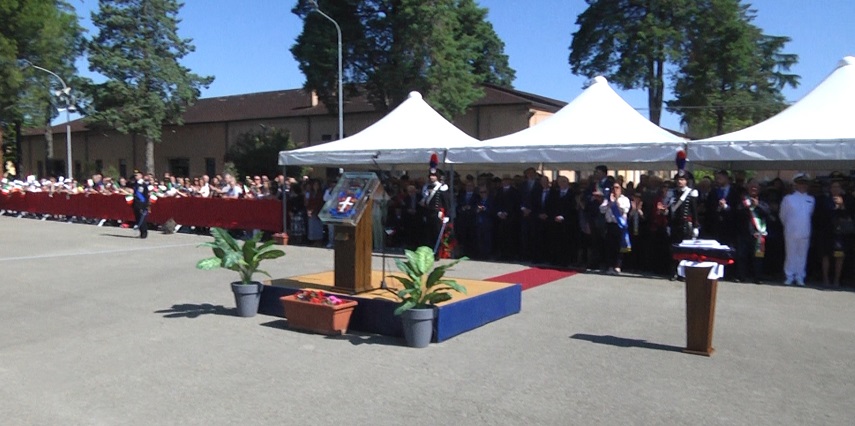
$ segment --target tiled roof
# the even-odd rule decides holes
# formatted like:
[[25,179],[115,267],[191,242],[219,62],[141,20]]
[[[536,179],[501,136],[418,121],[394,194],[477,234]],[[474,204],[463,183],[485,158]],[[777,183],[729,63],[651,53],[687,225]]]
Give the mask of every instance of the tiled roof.
[[[185,124],[192,124],[277,118],[327,115],[331,113],[321,101],[315,106],[311,106],[311,96],[301,89],[287,90],[253,93],[200,99],[192,106],[187,109],[183,116]],[[486,84],[482,86],[486,95],[474,102],[472,106],[491,106],[521,104],[528,104],[533,108],[551,112],[558,110],[567,103],[556,100],[516,90]],[[367,101],[366,97],[362,95],[344,99],[344,114],[375,111],[374,107]],[[85,126],[84,119],[72,120],[72,132],[88,130]],[[65,132],[65,123],[53,127],[54,134]],[[25,129],[25,135],[36,135],[44,132],[38,129]]]

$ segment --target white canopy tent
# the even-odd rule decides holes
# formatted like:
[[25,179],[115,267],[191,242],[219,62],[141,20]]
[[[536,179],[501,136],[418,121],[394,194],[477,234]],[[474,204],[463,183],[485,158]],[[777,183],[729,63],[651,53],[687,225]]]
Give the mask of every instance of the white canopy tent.
[[855,153],[855,57],[849,56],[841,60],[836,69],[820,84],[799,101],[778,114],[756,125],[734,132],[689,143],[688,157],[697,163],[716,167],[771,170],[779,169],[828,170],[854,167]]
[[604,77],[596,77],[593,84],[582,92],[577,98],[540,124],[513,134],[480,142],[475,145],[448,149],[448,160],[455,164],[494,164],[517,165],[548,164],[577,169],[581,167],[591,168],[598,164],[605,164],[612,168],[672,168],[676,152],[684,147],[685,140],[653,124],[624,101],[609,85]]
[[417,166],[426,170],[431,154],[437,152],[441,164],[445,159],[447,150],[453,147],[471,146],[481,143],[476,139],[471,137],[450,123],[425,102],[419,92],[411,92],[408,99],[380,120],[355,135],[336,141],[295,150],[280,152],[279,165],[284,166],[304,165],[352,167],[380,165]]

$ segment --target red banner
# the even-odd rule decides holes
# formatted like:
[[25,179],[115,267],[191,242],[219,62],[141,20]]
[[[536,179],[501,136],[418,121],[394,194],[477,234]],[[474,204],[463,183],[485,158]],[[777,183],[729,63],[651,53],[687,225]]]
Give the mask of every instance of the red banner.
[[[183,197],[158,198],[151,206],[150,222],[160,224],[164,223],[171,218],[181,226],[218,227],[230,229],[256,229],[274,232],[282,232],[282,203],[278,200],[259,200]],[[27,192],[0,195],[0,209],[21,212],[82,217],[92,219],[101,219],[130,221],[134,219],[132,207],[127,203],[124,195],[78,194],[73,195],[57,193],[52,195],[44,192]]]

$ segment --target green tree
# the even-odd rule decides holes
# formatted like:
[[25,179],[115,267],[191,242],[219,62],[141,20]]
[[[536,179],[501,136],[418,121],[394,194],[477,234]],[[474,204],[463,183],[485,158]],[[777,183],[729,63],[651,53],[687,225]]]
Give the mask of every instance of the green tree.
[[[374,106],[384,112],[403,102],[410,91],[419,90],[431,105],[448,118],[463,113],[468,105],[484,94],[477,84],[488,83],[509,87],[515,76],[503,51],[504,45],[486,19],[486,9],[478,7],[474,0],[348,0],[320,2],[320,8],[342,26],[344,81],[351,84],[350,92],[363,87]],[[292,11],[305,20],[304,28],[291,50],[306,78],[305,89],[317,91],[320,99],[332,110],[336,110],[337,56],[336,34],[332,24],[313,11],[310,0],[299,0]]]
[[686,22],[683,50],[685,54],[678,63],[679,68],[673,76],[675,99],[667,103],[670,110],[680,115],[690,137],[702,138],[738,130],[768,118],[782,110],[786,105],[781,89],[786,86],[797,87],[799,76],[787,72],[797,61],[797,56],[780,52],[790,38],[765,35],[762,30],[751,23],[755,17],[754,11],[738,0],[699,0],[693,3],[691,16]]
[[569,59],[572,72],[591,78],[601,74],[622,89],[646,89],[648,97],[649,120],[658,125],[660,121],[665,89],[665,66],[680,54],[678,48],[682,39],[681,23],[685,16],[688,0],[587,0],[588,8],[577,17],[578,30],[572,36]]
[[[75,61],[83,52],[83,32],[74,9],[68,2],[61,0],[29,0],[25,1],[0,1],[0,81],[0,143],[2,143],[4,127],[9,128],[19,127],[23,124],[30,126],[44,126],[47,143],[45,155],[46,161],[53,157],[52,134],[49,130],[51,121],[58,112],[51,103],[51,91],[62,88],[55,77],[33,68],[25,70],[27,63],[32,63],[53,71],[62,76],[68,84],[82,83],[76,76]],[[4,150],[0,150],[0,163],[4,163],[1,155]]]
[[278,164],[279,152],[296,148],[289,132],[281,129],[265,127],[261,132],[248,132],[240,134],[235,144],[230,147],[225,157],[225,161],[233,163],[236,170],[235,176],[239,181],[241,176],[252,175],[259,175],[276,176],[280,171]]
[[177,0],[99,0],[99,12],[92,14],[92,20],[99,32],[89,45],[90,70],[104,75],[109,80],[93,87],[93,106],[96,111],[87,118],[95,126],[112,128],[122,133],[140,135],[146,140],[145,170],[154,174],[154,144],[160,141],[163,126],[167,124],[182,125],[182,113],[199,98],[201,87],[206,87],[213,81],[213,77],[199,76],[180,64],[179,60],[195,50],[191,39],[181,39],[178,34],[178,14],[182,5]]

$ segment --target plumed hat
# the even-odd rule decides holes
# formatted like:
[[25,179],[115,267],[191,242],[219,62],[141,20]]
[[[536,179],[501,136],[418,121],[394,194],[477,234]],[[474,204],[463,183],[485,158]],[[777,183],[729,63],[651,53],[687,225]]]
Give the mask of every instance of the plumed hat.
[[438,156],[436,153],[432,153],[430,158],[429,165],[429,176],[438,176],[438,172],[437,168],[438,164]]
[[693,180],[692,173],[685,170],[685,167],[687,159],[687,153],[683,150],[679,150],[676,155],[675,162],[677,167],[677,171],[674,176],[674,180],[681,179]]

